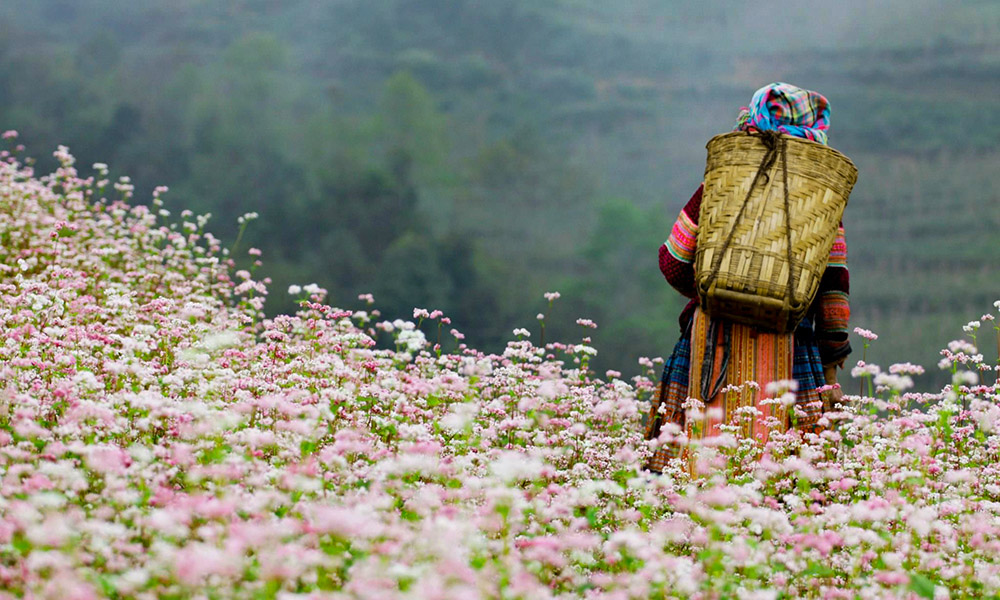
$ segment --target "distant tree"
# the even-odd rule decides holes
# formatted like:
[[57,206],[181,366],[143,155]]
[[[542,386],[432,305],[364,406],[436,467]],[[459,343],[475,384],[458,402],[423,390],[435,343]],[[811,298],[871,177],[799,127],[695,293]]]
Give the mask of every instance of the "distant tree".
[[416,208],[417,199],[415,188],[396,179],[390,172],[372,168],[366,172],[358,174],[350,179],[323,188],[321,196],[313,200],[299,216],[301,224],[299,245],[308,245],[311,240],[321,239],[330,227],[349,229],[358,241],[366,258],[370,261],[377,264],[388,247],[398,238],[407,232],[421,232],[420,220]]
[[408,72],[402,70],[392,75],[385,84],[377,120],[377,130],[379,134],[379,142],[389,167],[400,182],[429,183],[440,178],[440,171],[445,167],[447,147],[446,119],[435,106],[434,99],[425,87]]
[[595,319],[600,324],[593,336],[601,353],[594,365],[601,368],[613,368],[617,365],[634,365],[638,356],[656,356],[668,353],[679,334],[677,317],[686,300],[667,285],[657,267],[657,250],[663,239],[668,220],[648,211],[643,211],[627,200],[615,199],[604,203],[599,210],[597,222],[579,252],[582,273],[565,285],[567,300],[581,315]]
[[378,280],[374,287],[376,297],[387,315],[407,316],[415,306],[448,310],[455,292],[447,273],[442,266],[438,252],[433,241],[426,236],[411,232],[395,240],[386,251],[379,266]]
[[76,67],[89,77],[103,77],[117,67],[122,54],[121,46],[114,34],[108,31],[102,31],[95,34],[82,44],[75,56]]

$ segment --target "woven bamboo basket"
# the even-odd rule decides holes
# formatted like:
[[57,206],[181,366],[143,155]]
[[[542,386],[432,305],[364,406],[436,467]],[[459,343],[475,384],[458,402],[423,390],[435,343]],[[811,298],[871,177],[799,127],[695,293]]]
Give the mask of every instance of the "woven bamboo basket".
[[[848,197],[857,178],[857,169],[847,156],[822,144],[786,135],[772,135],[774,146],[783,146],[786,162],[780,156],[759,178],[757,174],[768,150],[762,135],[736,131],[714,137],[707,144],[708,153],[696,246],[695,267],[700,302],[706,313],[772,331],[791,332],[803,318],[818,290]],[[786,213],[784,184],[787,179],[788,209]]]

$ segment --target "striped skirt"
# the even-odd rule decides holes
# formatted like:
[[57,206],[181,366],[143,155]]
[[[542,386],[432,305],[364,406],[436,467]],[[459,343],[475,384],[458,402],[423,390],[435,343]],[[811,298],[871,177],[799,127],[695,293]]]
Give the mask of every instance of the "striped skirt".
[[[822,401],[819,388],[825,384],[821,359],[810,319],[804,320],[794,333],[780,334],[759,331],[748,326],[721,320],[713,321],[698,308],[664,366],[658,397],[654,400],[646,425],[646,439],[657,439],[665,423],[671,423],[690,438],[700,438],[719,434],[722,424],[736,424],[739,434],[765,443],[770,432],[783,430],[791,425],[801,430],[815,431],[822,412]],[[795,380],[797,387],[793,411],[773,401],[765,391],[769,383]],[[668,461],[678,456],[679,447],[668,442],[659,448],[647,464],[649,470],[662,471]],[[698,408],[690,413],[697,418],[687,419],[691,407]]]

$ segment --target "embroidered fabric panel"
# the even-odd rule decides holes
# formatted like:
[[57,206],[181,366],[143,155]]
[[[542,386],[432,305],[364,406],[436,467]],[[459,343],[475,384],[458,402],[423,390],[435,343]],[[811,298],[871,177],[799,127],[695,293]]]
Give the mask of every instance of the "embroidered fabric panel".
[[661,272],[669,283],[684,296],[693,298],[696,294],[693,262],[703,186],[699,186],[693,195],[683,208],[673,227],[668,240],[659,247],[659,264]]
[[851,346],[848,337],[850,314],[850,305],[849,301],[850,283],[847,261],[848,252],[844,229],[842,222],[831,250],[829,263],[822,279],[815,303],[815,330],[821,358],[824,365],[837,363],[851,353]]
[[668,239],[664,244],[672,256],[679,261],[686,263],[693,262],[696,245],[696,238],[698,226],[687,213],[685,210],[682,210],[672,229],[672,231]]
[[850,307],[848,293],[838,290],[830,290],[822,293],[818,299],[818,308],[816,312],[816,336],[823,364],[828,365],[839,362],[843,358],[850,354],[851,349],[848,337],[848,327],[850,316]]
[[841,267],[846,269],[847,265],[847,247],[845,233],[842,223],[838,228],[838,232],[830,252],[828,267]]

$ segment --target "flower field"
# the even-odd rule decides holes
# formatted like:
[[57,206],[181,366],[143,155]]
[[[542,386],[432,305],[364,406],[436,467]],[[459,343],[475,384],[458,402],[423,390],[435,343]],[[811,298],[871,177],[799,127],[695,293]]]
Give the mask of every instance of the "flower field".
[[363,296],[351,310],[331,307],[315,285],[289,291],[303,298],[298,314],[266,319],[261,310],[268,282],[253,279],[257,251],[229,254],[205,228],[207,218],[164,210],[158,189],[149,207],[131,202],[130,181],[109,182],[103,164],[84,177],[65,148],[57,151],[60,169],[42,176],[5,151],[0,179],[0,598],[356,598],[360,599],[579,598],[1000,598],[1000,407],[994,369],[973,344],[992,345],[996,321],[986,314],[943,353],[941,366],[954,372],[954,384],[937,393],[911,392],[913,365],[859,365],[843,410],[828,414],[828,429],[821,435],[773,434],[766,448],[727,435],[692,450],[697,475],[679,464],[673,472],[652,476],[640,468],[652,448],[642,438],[642,421],[661,361],[643,361],[648,374],[629,381],[588,370],[590,320],[581,320],[581,340],[532,344],[528,330],[518,330],[502,355],[487,355],[467,347],[442,314],[417,309],[412,321],[382,321]]

